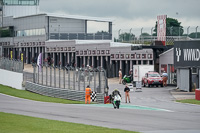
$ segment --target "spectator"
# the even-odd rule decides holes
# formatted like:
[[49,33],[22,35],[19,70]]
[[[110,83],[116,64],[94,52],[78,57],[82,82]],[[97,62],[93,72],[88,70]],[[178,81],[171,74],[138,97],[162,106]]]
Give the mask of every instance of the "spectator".
[[123,83],[122,82],[122,72],[120,68],[119,70],[119,84]]
[[130,98],[129,91],[130,93],[130,88],[126,85],[124,89],[125,95],[125,101],[127,104],[127,96],[130,104]]
[[168,74],[164,71],[162,75],[163,81],[163,86],[167,86]]

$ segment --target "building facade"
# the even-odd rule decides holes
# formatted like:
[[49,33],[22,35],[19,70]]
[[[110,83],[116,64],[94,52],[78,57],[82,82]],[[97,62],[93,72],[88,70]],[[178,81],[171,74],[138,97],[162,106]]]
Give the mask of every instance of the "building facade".
[[[44,13],[39,13],[39,0],[4,0],[1,4],[1,10],[2,14],[0,34],[0,57],[8,57],[12,59],[21,59],[21,53],[23,53],[23,62],[29,64],[33,62],[41,52],[43,55],[42,57],[45,62],[49,56],[50,57],[54,66],[61,66],[72,65],[78,67],[84,67],[88,65],[96,68],[96,67],[100,66],[106,69],[109,77],[117,77],[120,67],[123,71],[123,75],[128,74],[130,69],[132,69],[132,65],[145,64],[154,64],[153,58],[153,51],[151,48],[147,49],[138,49],[136,50],[132,47],[137,47],[142,44],[134,44],[118,43],[112,42],[112,21],[108,19],[102,18],[91,17],[81,16],[65,15]],[[108,25],[108,31],[106,32],[88,33],[88,21],[93,21],[107,23]],[[15,12],[20,6],[19,12]],[[30,11],[26,11],[27,7],[29,7]],[[20,10],[24,10],[22,14]],[[14,8],[10,8],[11,5]],[[28,14],[24,14],[25,11]]]

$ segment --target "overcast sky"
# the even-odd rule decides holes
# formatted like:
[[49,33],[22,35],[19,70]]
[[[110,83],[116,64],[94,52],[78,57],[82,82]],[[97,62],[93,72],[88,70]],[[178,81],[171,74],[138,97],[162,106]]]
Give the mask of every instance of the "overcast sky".
[[[195,31],[195,27],[199,25],[198,31],[200,31],[200,0],[40,0],[40,11],[42,12],[57,13],[75,15],[87,16],[108,18],[113,20],[113,31],[115,35],[120,28],[122,32],[128,32],[132,27],[133,31],[137,32],[141,31],[142,26],[143,28],[143,32],[151,33],[151,28],[155,26],[155,22],[157,21],[157,15],[167,15],[167,17],[178,19],[178,21],[183,22],[180,24],[186,28],[190,25],[190,32]],[[93,31],[98,26],[92,25]],[[103,29],[106,26],[102,26]]]

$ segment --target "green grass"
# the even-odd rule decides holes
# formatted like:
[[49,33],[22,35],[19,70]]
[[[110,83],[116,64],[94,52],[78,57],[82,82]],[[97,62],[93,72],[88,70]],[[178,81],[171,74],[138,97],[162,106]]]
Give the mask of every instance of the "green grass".
[[178,102],[184,103],[195,104],[200,105],[200,101],[199,100],[191,99],[186,99],[184,100],[175,100]]
[[75,101],[58,98],[55,98],[41,95],[34,93],[24,90],[19,90],[11,88],[11,87],[0,85],[0,93],[1,93],[13,96],[22,98],[27,99],[38,101],[47,102],[59,103],[70,104],[82,104],[85,102],[81,101]]
[[31,117],[27,116],[4,113],[0,112],[0,132],[3,133],[138,133],[136,132],[128,131],[124,130],[107,128],[94,126],[88,125],[71,123],[67,122],[58,121],[54,120],[50,120],[39,118]]

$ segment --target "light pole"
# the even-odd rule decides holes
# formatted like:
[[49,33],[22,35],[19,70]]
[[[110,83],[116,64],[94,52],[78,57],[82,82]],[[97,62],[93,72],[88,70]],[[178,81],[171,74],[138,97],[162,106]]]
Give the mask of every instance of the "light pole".
[[142,40],[142,34],[143,26],[141,29],[141,42]]
[[179,40],[180,38],[180,31],[181,27],[179,27]]
[[154,27],[152,27],[151,30],[151,41],[153,37],[153,31]]
[[131,27],[129,35],[129,40],[131,44],[131,32],[132,28]]
[[196,39],[197,37],[197,31],[198,25],[196,28]]
[[118,34],[118,41],[119,43],[120,33],[121,29],[119,29]]
[[188,37],[190,25],[187,29],[187,37]]
[[60,25],[58,25],[58,38],[60,41]]

